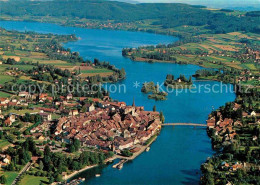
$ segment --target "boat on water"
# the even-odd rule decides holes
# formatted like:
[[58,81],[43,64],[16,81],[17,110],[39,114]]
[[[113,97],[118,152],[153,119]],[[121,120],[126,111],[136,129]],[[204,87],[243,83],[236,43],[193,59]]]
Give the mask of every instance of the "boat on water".
[[147,153],[150,149],[150,147],[147,147],[146,150]]
[[99,177],[101,176],[101,174],[97,174],[94,176]]

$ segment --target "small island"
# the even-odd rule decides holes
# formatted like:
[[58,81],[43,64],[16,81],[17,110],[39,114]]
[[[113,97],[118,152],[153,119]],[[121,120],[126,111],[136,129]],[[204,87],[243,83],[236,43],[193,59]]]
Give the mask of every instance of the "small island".
[[148,83],[144,83],[142,87],[141,92],[146,93],[152,93],[148,95],[149,100],[150,99],[154,99],[158,101],[161,100],[166,100],[168,95],[168,93],[159,90],[159,86],[154,84],[154,82],[146,82]]
[[175,75],[169,74],[166,77],[166,79],[164,83],[165,86],[167,87],[179,89],[180,88],[191,88],[192,84],[193,84],[192,82],[191,75],[189,79],[189,80],[183,75],[181,74],[175,81],[174,76]]

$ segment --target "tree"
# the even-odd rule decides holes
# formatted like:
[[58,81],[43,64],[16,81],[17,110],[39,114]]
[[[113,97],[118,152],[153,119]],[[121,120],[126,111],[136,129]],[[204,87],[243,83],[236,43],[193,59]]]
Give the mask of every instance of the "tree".
[[40,160],[39,165],[39,169],[42,170],[43,170],[44,166],[43,162],[41,161],[43,160]]
[[54,181],[54,179],[52,175],[49,179],[49,183],[52,184]]
[[46,145],[44,149],[44,156],[50,156],[51,152],[51,151],[48,145]]
[[156,112],[156,105],[154,105],[153,108],[153,112]]
[[0,183],[2,184],[6,184],[7,182],[7,180],[5,176],[3,174],[0,178]]
[[12,161],[8,166],[7,169],[10,171],[14,171],[14,165]]
[[160,119],[162,122],[163,124],[165,120],[165,118],[162,111],[160,113]]
[[190,75],[189,80],[189,81],[187,82],[192,83],[192,77]]
[[125,78],[126,73],[124,68],[122,68],[119,73],[119,77],[121,78]]
[[78,151],[80,147],[80,141],[77,139],[75,139],[73,144],[75,148],[75,151]]
[[75,148],[74,145],[70,145],[69,150],[70,154],[71,153],[75,152]]

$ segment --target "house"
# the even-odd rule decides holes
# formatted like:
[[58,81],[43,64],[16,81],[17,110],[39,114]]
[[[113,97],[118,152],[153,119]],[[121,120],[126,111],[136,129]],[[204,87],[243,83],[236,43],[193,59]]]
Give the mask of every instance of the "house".
[[39,95],[39,99],[42,101],[45,101],[47,99],[48,95],[47,93],[42,93]]
[[8,98],[0,98],[0,104],[8,104],[10,101]]
[[73,99],[73,95],[71,93],[67,95],[66,98],[68,100],[69,100]]
[[238,110],[241,106],[240,104],[235,103],[233,109],[234,111]]
[[8,126],[13,125],[11,124],[15,122],[15,115],[10,115],[5,121],[4,123],[6,123],[4,124]]
[[52,115],[48,113],[42,112],[39,113],[39,114],[43,119],[45,121],[51,121],[52,119]]
[[248,113],[243,111],[242,114],[243,117],[247,117],[248,115]]
[[32,156],[31,159],[32,162],[34,163],[38,161],[39,157],[35,156]]
[[42,141],[45,140],[45,137],[42,135],[38,137],[38,140]]
[[134,146],[134,143],[132,139],[130,138],[125,141],[120,142],[120,144],[118,148],[120,149],[118,150],[122,150],[130,148]]
[[78,110],[77,109],[75,110],[71,110],[69,113],[70,116],[75,116],[79,114]]
[[21,91],[23,92],[19,92],[18,96],[22,98],[29,98],[30,96],[29,92]]
[[81,102],[85,101],[86,99],[87,101],[87,97],[80,97],[79,100]]
[[227,168],[229,168],[229,164],[227,162],[223,161],[221,164],[222,169]]
[[254,111],[253,110],[250,114],[250,116],[254,116],[252,117],[256,116],[256,112]]
[[243,167],[242,164],[240,164],[236,162],[231,168],[233,171],[237,171],[237,170],[242,168]]
[[11,160],[11,158],[8,154],[3,160],[4,163],[9,164],[10,164]]
[[8,166],[8,164],[0,161],[0,168],[3,168]]
[[207,121],[207,127],[210,129],[214,128],[215,124],[215,119],[210,119],[208,120]]
[[95,109],[95,107],[92,103],[91,105],[87,107],[87,111],[90,112],[94,111]]

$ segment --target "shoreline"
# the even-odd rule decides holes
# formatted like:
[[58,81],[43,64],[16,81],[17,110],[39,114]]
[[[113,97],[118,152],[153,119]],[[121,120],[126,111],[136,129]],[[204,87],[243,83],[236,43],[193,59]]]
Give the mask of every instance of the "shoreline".
[[53,21],[43,20],[33,19],[29,20],[21,18],[15,17],[10,18],[2,17],[0,15],[0,21],[15,21],[24,22],[41,23],[54,24],[65,27],[71,27],[78,28],[100,30],[117,31],[123,31],[134,32],[151,33],[149,34],[163,35],[173,37],[178,39],[179,41],[182,37],[181,34],[177,34],[175,35],[173,31],[172,34],[169,34],[169,32],[155,32],[158,30],[154,30],[150,32],[141,28],[141,30],[135,30],[135,28],[125,28],[127,29],[121,28],[116,28],[98,27],[91,27],[81,26],[82,24],[77,25],[77,24],[72,25],[65,23],[61,21]]
[[[75,175],[79,175],[78,174],[89,169],[91,169],[100,165],[96,164],[91,166],[86,166],[83,168],[77,171],[75,171],[72,173],[68,175],[63,176],[63,180],[67,181],[68,180],[75,176]],[[104,161],[105,163],[109,161],[113,161],[118,158],[115,156],[114,157],[108,158]]]
[[[137,62],[144,62],[152,64],[155,63],[165,63],[169,64],[169,63],[173,64],[184,65],[194,65],[202,67],[208,69],[218,69],[216,68],[215,68],[202,65],[204,64],[194,63],[189,63],[191,62],[184,63],[180,63],[172,61],[162,60],[149,59],[140,57],[138,57],[134,59],[131,58],[131,56],[122,56],[128,58],[132,61]],[[214,81],[213,79],[212,81]],[[150,61],[152,62],[149,62]]]
[[[141,147],[140,151],[137,152],[132,155],[134,156],[128,157],[121,156],[117,155],[112,156],[114,157],[109,158],[104,161],[105,163],[109,161],[113,161],[117,159],[122,159],[133,160],[144,152],[145,152],[146,149],[157,139],[158,135],[152,139],[148,144],[142,147]],[[86,171],[95,167],[99,166],[97,163],[96,165],[88,166],[85,167],[68,175],[63,176],[63,180],[67,181],[68,180],[81,173],[82,172]]]

